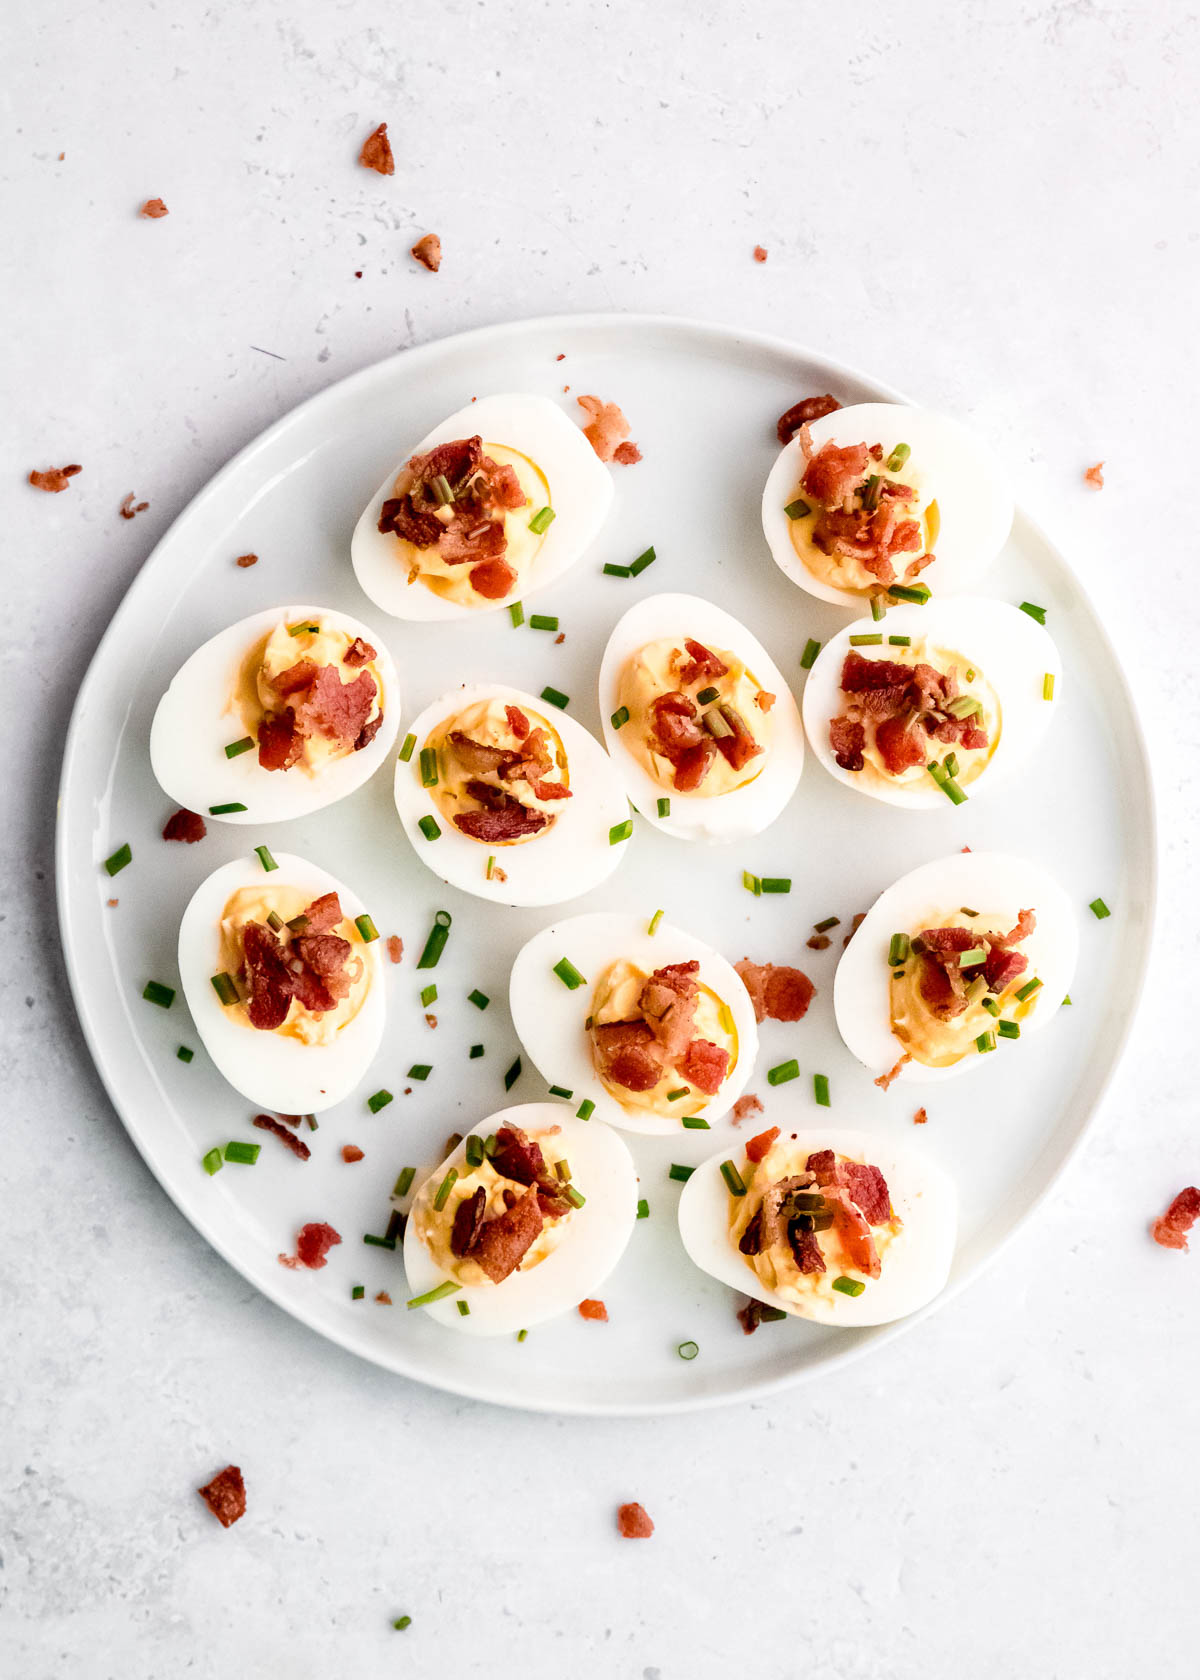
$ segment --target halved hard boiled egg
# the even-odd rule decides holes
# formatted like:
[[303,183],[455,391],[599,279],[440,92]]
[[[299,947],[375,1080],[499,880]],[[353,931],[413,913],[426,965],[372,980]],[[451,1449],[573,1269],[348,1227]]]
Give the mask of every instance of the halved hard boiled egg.
[[230,626],[197,649],[180,668],[156,708],[150,735],[150,762],[161,788],[182,807],[233,824],[263,824],[304,816],[346,797],[362,785],[386,759],[396,738],[402,699],[392,658],[374,631],[341,610],[302,605],[270,608]]
[[637,1175],[627,1147],[610,1128],[581,1121],[560,1103],[536,1103],[510,1107],[483,1119],[421,1184],[409,1209],[403,1257],[413,1307],[421,1306],[437,1321],[470,1335],[487,1336],[520,1331],[571,1309],[597,1291],[621,1258],[636,1219]]
[[892,608],[881,623],[861,618],[827,642],[811,669],[803,697],[804,726],[813,750],[826,769],[840,781],[886,803],[914,808],[946,808],[994,787],[1031,757],[1061,700],[1061,663],[1052,638],[1036,620],[1007,603],[967,595]]
[[600,673],[600,705],[606,744],[634,806],[653,825],[676,837],[722,843],[760,833],[779,816],[793,794],[803,767],[804,743],[798,707],[780,671],[757,639],[735,618],[707,600],[687,594],[661,594],[639,601],[623,615],[609,638]]
[[992,449],[946,417],[897,404],[873,403],[841,408],[803,427],[782,450],[767,479],[762,502],[763,530],[776,562],[791,580],[818,598],[856,609],[878,596],[886,603],[909,592],[944,594],[966,590],[1003,547],[1013,522],[1013,499]]
[[849,1050],[887,1085],[893,1080],[930,1081],[956,1075],[1001,1056],[1020,1056],[1022,1038],[1045,1027],[1057,1012],[1070,984],[1077,953],[1077,923],[1068,895],[1043,868],[1023,858],[995,852],[961,852],[926,864],[901,878],[878,898],[844,951],[835,976],[834,1004],[837,1026]]
[[958,1198],[949,1177],[925,1157],[853,1131],[781,1131],[718,1152],[694,1170],[681,1195],[678,1216],[682,1242],[695,1264],[720,1281],[760,1302],[821,1324],[850,1328],[886,1323],[920,1310],[940,1293],[946,1282],[955,1248]]
[[546,1080],[575,1103],[585,1117],[595,1116],[627,1131],[659,1135],[691,1133],[699,1137],[728,1112],[750,1078],[757,1052],[757,1029],[750,994],[731,965],[703,941],[660,920],[597,912],[557,922],[537,935],[519,951],[511,973],[510,1012],[521,1043]]
[[482,397],[436,426],[389,475],[361,517],[352,538],[351,557],[358,580],[367,595],[388,614],[410,620],[447,620],[495,610],[556,580],[583,554],[600,530],[613,499],[613,480],[578,427],[548,398],[523,392]]
[[602,882],[617,868],[628,846],[630,826],[627,799],[609,757],[584,728],[560,710],[524,692],[501,684],[472,684],[447,693],[427,707],[409,727],[395,771],[395,802],[406,832],[419,858],[441,879],[479,897],[510,905],[547,905],[576,897]]
[[268,854],[273,867],[267,869],[255,854],[220,867],[199,886],[183,914],[179,936],[178,958],[183,990],[198,1033],[222,1076],[254,1104],[288,1114],[321,1112],[342,1099],[357,1086],[377,1052],[383,1033],[385,1005],[378,937],[357,895],[319,866],[288,853]]

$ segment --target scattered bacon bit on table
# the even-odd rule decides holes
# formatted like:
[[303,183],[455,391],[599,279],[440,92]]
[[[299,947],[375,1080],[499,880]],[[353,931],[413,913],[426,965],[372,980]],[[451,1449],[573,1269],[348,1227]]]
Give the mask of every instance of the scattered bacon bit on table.
[[597,1322],[608,1322],[608,1316],[607,1309],[603,1301],[589,1298],[579,1303],[578,1308],[579,1315],[585,1320]]
[[148,501],[135,502],[135,493],[129,493],[124,499],[120,506],[119,511],[121,517],[126,520],[131,520],[142,511],[146,511],[149,507]]
[[928,1116],[925,1108],[921,1106],[914,1114],[913,1118],[914,1124],[922,1125],[928,1123]]
[[327,1263],[326,1257],[330,1249],[343,1241],[340,1235],[331,1225],[320,1222],[305,1224],[297,1234],[296,1253],[292,1256],[281,1254],[277,1257],[280,1263],[291,1268],[304,1267],[315,1270],[323,1268]]
[[766,262],[768,255],[767,249],[760,245],[755,245],[753,252],[754,261],[761,264]]
[[807,947],[815,951],[822,951],[829,948],[831,941],[827,934],[813,934],[806,942]]
[[403,939],[398,935],[390,935],[385,942],[389,958],[393,964],[400,964],[403,954]]
[[630,441],[623,441],[614,449],[613,460],[619,464],[638,464],[643,458],[642,453],[638,445]]
[[733,1110],[733,1118],[734,1124],[739,1124],[748,1119],[751,1115],[763,1112],[763,1104],[757,1096],[752,1094],[745,1094],[734,1103]]
[[380,1290],[373,1299],[379,1304],[392,1305],[393,1303],[390,1294],[384,1290]]
[[778,418],[776,429],[780,444],[787,444],[803,425],[807,425],[839,409],[842,405],[830,394],[802,399]]
[[440,237],[432,232],[421,237],[413,246],[410,253],[414,260],[432,274],[439,271],[442,259],[442,247]]
[[352,1164],[361,1161],[364,1157],[364,1151],[356,1145],[349,1144],[343,1146],[341,1152],[344,1163]]
[[222,1526],[228,1528],[246,1513],[246,1494],[244,1480],[239,1466],[229,1465],[218,1473],[210,1482],[198,1491]]
[[[619,449],[629,437],[631,426],[618,404],[606,402],[595,395],[584,395],[577,398],[578,405],[591,417],[583,430],[600,461],[610,462],[618,458],[627,463],[633,459],[629,455],[619,456]],[[639,450],[636,459],[641,459]]]
[[565,640],[565,632],[559,632],[555,639],[554,645],[561,645]]
[[365,140],[360,151],[358,160],[361,166],[373,170],[381,175],[390,176],[394,174],[394,158],[387,132],[387,122],[381,124]]
[[[857,913],[853,916],[851,926],[849,931],[843,938],[843,948],[847,947],[854,935],[865,919],[866,913]],[[970,848],[964,848],[965,851]]]
[[181,807],[169,818],[162,831],[162,838],[167,841],[176,841],[190,844],[195,843],[205,838],[207,830],[203,816]]
[[284,1124],[269,1115],[259,1114],[253,1118],[252,1123],[254,1127],[270,1132],[281,1140],[289,1150],[301,1160],[306,1162],[310,1157],[310,1149],[305,1142]]
[[618,1527],[620,1535],[625,1538],[650,1538],[654,1532],[654,1524],[642,1505],[636,1502],[630,1502],[620,1506],[618,1510]]
[[786,1022],[797,1022],[806,1014],[816,990],[810,979],[799,969],[770,963],[759,965],[746,958],[733,965],[750,994],[757,1021],[768,1019]]
[[436,1029],[438,1025],[438,1019],[435,1014],[427,1012],[424,1017],[426,1025],[431,1029]]
[[113,908],[118,906],[119,902],[118,898],[111,898],[106,901],[108,907]]
[[161,219],[169,214],[168,208],[160,197],[146,200],[139,210],[139,214],[142,218],[151,219]]
[[1084,473],[1084,482],[1089,489],[1096,491],[1103,489],[1104,485],[1103,467],[1105,462],[1101,461],[1086,469]]
[[70,479],[82,471],[81,464],[72,464],[65,467],[31,471],[28,476],[29,485],[49,493],[59,493],[68,488]]
[[910,1053],[905,1052],[887,1072],[879,1076],[874,1080],[874,1084],[882,1090],[886,1092],[899,1075],[905,1065],[912,1059]]
[[1187,1235],[1200,1215],[1200,1188],[1189,1186],[1180,1192],[1172,1201],[1165,1213],[1154,1220],[1150,1228],[1154,1241],[1163,1247],[1188,1251]]
[[749,1298],[736,1314],[745,1335],[753,1334],[769,1314],[772,1318],[782,1316],[778,1309],[774,1311],[755,1298]]
[[254,553],[246,553],[236,558],[235,563],[237,567],[244,569],[251,567],[258,562],[258,556]]

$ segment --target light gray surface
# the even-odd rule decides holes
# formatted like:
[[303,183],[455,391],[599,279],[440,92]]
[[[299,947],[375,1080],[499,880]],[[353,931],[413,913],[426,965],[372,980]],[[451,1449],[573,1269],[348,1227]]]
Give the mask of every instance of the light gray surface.
[[[5,1333],[0,1498],[0,1659],[22,1677],[288,1674],[699,1677],[743,1671],[844,1680],[1191,1673],[1199,1555],[1184,1473],[1195,1457],[1196,1261],[1149,1245],[1145,1220],[1200,1169],[1191,1087],[1196,705],[1185,636],[1195,556],[1171,502],[1200,373],[1191,323],[1200,241],[1194,186],[1195,7],[914,5],[884,24],[806,6],[521,9],[412,5],[391,20],[357,0],[343,7],[217,6],[184,23],[155,8],[44,6],[2,54],[15,71],[5,177],[3,271],[13,375],[4,436],[10,787],[4,810]],[[1165,881],[1158,956],[1133,1049],[1097,1133],[1059,1193],[993,1273],[870,1363],[755,1407],[656,1421],[564,1422],[502,1413],[407,1386],[314,1338],[255,1294],[194,1235],[141,1166],[83,1057],[55,948],[49,857],[57,757],[76,682],[110,612],[157,535],[224,458],[302,396],[393,349],[488,319],[606,306],[686,312],[792,334],[981,425],[1016,464],[1018,492],[1093,580],[1138,691],[1158,759]],[[226,1534],[190,1490],[231,1457],[247,1471],[252,1512]],[[353,167],[360,137],[386,117],[398,158],[392,181]],[[630,1548],[612,1538],[613,1506],[632,1496],[657,1519],[654,1541]],[[60,498],[22,487],[26,470],[71,459],[86,470]],[[410,265],[410,238],[432,226],[447,249],[437,278]],[[1082,467],[1105,456],[1110,482],[1100,497],[1081,488]],[[128,489],[153,504],[133,525],[115,515]],[[158,194],[172,214],[156,224],[133,213]]]

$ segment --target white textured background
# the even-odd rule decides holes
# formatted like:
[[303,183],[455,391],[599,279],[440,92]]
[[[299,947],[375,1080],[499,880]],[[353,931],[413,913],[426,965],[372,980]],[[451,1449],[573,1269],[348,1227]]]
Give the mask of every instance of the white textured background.
[[[0,29],[4,412],[0,504],[5,769],[0,1322],[0,1669],[20,1680],[254,1676],[682,1680],[931,1680],[1195,1675],[1200,1624],[1196,1503],[1199,1259],[1156,1250],[1145,1221],[1200,1170],[1194,1089],[1197,781],[1193,618],[1199,553],[1191,516],[1200,282],[1200,21],[1195,4],[1149,0],[829,6],[791,0],[735,5],[237,0],[209,5],[47,0],[11,7]],[[1020,466],[1018,492],[1092,581],[1137,689],[1157,759],[1165,877],[1157,959],[1132,1050],[1092,1141],[1056,1196],[987,1278],[870,1362],[762,1405],[663,1421],[565,1422],[498,1412],[408,1386],[319,1341],[259,1298],[195,1236],[148,1175],[103,1096],[76,1031],[54,936],[51,845],[58,753],[77,681],[110,613],[154,541],[220,462],[303,396],[389,352],[467,326],[534,313],[601,308],[681,312],[790,334],[979,423]],[[251,1514],[226,1534],[191,1490],[231,1456],[247,1471]],[[398,171],[386,181],[355,167],[360,139],[387,119]],[[614,1539],[613,1507],[632,1496],[658,1521],[649,1545]],[[42,497],[21,483],[30,466],[85,464],[66,495]],[[406,249],[431,227],[446,245],[441,275],[416,270]],[[1083,466],[1107,459],[1105,493],[1082,490]],[[130,489],[152,504],[132,525],[115,514]],[[171,208],[160,223],[135,216],[151,195]]]

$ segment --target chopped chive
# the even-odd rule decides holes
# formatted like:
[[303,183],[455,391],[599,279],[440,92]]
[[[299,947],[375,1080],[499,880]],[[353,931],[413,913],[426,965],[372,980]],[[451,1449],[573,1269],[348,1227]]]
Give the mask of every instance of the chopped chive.
[[409,1310],[434,1303],[460,1291],[463,1285],[451,1280],[447,1280],[419,1296],[409,1299],[406,1304]]
[[982,1006],[985,1011],[997,1019],[1001,1014],[1001,1006],[997,999],[990,997],[982,997]]
[[470,1315],[470,1308],[468,1303],[464,1300],[460,1300],[455,1303],[459,1314],[464,1317]]
[[686,1129],[711,1129],[708,1121],[701,1116],[696,1115],[692,1116],[684,1116],[682,1119],[682,1126]]
[[202,1158],[202,1165],[205,1172],[211,1177],[219,1171],[224,1163],[220,1148],[212,1148]]
[[414,1180],[416,1169],[412,1166],[406,1166],[400,1173],[394,1185],[392,1194],[394,1198],[402,1198],[408,1194]]
[[565,1186],[563,1194],[576,1210],[586,1204],[586,1197],[572,1184],[568,1182]]
[[698,703],[702,705],[707,705],[718,699],[720,695],[719,689],[713,686],[709,686],[699,692],[696,697]]
[[667,1094],[667,1101],[675,1101],[688,1096],[691,1094],[690,1087],[686,1086],[671,1089]]
[[1044,625],[1046,621],[1046,608],[1030,602],[1024,601],[1020,605],[1020,609],[1040,624]]
[[314,1114],[308,1114],[304,1117],[310,1131],[314,1132],[319,1129],[319,1123]]
[[433,1067],[429,1064],[414,1064],[408,1069],[406,1077],[419,1082],[427,1081]]
[[225,755],[228,759],[233,759],[254,748],[255,744],[254,738],[248,735],[240,739],[227,744],[224,749]]
[[364,943],[371,943],[379,938],[378,930],[371,916],[365,912],[355,918],[355,926]]
[[528,1329],[523,1328],[517,1332],[516,1340],[520,1343],[524,1342],[528,1335]]
[[554,1169],[556,1177],[562,1182],[570,1182],[571,1178],[571,1172],[569,1162],[565,1157],[554,1164]]
[[251,1165],[255,1164],[258,1158],[261,1146],[259,1144],[233,1140],[226,1144],[224,1152],[224,1158],[226,1162]]
[[267,921],[272,930],[278,934],[284,930],[285,926],[284,919],[273,909],[268,912]]
[[814,932],[821,934],[825,933],[834,927],[840,925],[840,919],[835,916],[830,916],[814,924]]
[[776,1322],[784,1320],[788,1315],[782,1308],[764,1306],[760,1307],[758,1315],[761,1322]]
[[294,933],[303,933],[307,931],[309,924],[309,920],[307,915],[301,914],[290,920],[286,924],[288,930]]
[[968,667],[965,672],[965,681],[972,682],[976,679],[977,673],[974,668]]
[[679,1343],[676,1351],[679,1357],[687,1362],[696,1358],[699,1352],[698,1344],[693,1339]]
[[902,468],[909,458],[911,451],[908,443],[898,443],[885,461],[885,466],[889,472],[897,472]]
[[889,635],[887,639],[889,645],[906,647],[911,645],[911,637],[902,635]]
[[208,807],[209,814],[215,816],[245,812],[248,807],[242,802],[229,802]]
[[447,1172],[436,1192],[433,1201],[433,1210],[439,1212],[443,1210],[451,1190],[459,1175],[456,1168],[451,1167]]
[[469,1059],[477,1059],[481,1057],[485,1054],[485,1048],[483,1044],[474,1044],[470,1047],[469,1054]]
[[1043,676],[1042,697],[1044,701],[1052,701],[1054,698],[1055,686],[1055,674],[1048,672]]
[[559,620],[557,616],[545,615],[531,615],[529,622],[531,628],[541,631],[557,631],[559,627]]
[[365,1245],[378,1247],[394,1251],[396,1247],[396,1238],[378,1235],[373,1233],[364,1233],[362,1241]]
[[655,935],[663,917],[664,913],[662,909],[658,909],[651,918],[647,928],[647,933],[651,936]]
[[981,1033],[975,1040],[976,1049],[980,1054],[994,1051],[996,1047],[996,1039],[994,1031],[989,1029]]
[[829,1081],[828,1077],[822,1074],[815,1074],[813,1078],[814,1096],[815,1103],[819,1106],[830,1107],[831,1103]]
[[877,622],[881,621],[886,615],[886,607],[881,597],[877,594],[871,596],[870,605],[871,615],[873,620]]
[[987,996],[988,984],[985,976],[981,974],[971,981],[966,990],[966,999],[969,1004],[974,1004],[982,1001]]
[[129,843],[124,843],[104,862],[104,867],[110,877],[115,876],[132,861],[132,852]]
[[911,943],[908,935],[902,932],[892,934],[889,948],[888,961],[890,966],[894,967],[905,963],[910,955]]
[[971,948],[960,952],[958,956],[958,964],[959,968],[972,966],[986,960],[988,948],[984,945]]
[[522,601],[517,601],[509,605],[509,611],[511,623],[513,627],[520,627],[525,621],[524,609]]
[[760,878],[748,871],[743,870],[742,881],[744,889],[749,891],[756,896],[761,896],[762,883]]
[[390,1215],[387,1227],[384,1234],[386,1238],[395,1241],[403,1238],[407,1225],[407,1214],[394,1209]]
[[177,1057],[181,1062],[190,1063],[194,1057],[194,1051],[188,1046],[184,1045],[180,1045],[176,1053]]
[[639,1219],[644,1219],[649,1217],[650,1212],[648,1200],[644,1198],[640,1198],[637,1203],[637,1208],[636,1217]]
[[465,1141],[465,1160],[468,1167],[474,1169],[482,1165],[485,1159],[484,1140],[476,1134],[470,1134]]
[[947,712],[960,719],[964,719],[982,711],[981,703],[975,698],[969,695],[959,695],[948,702],[946,706]]
[[541,698],[560,709],[565,709],[569,703],[569,697],[552,687],[548,686],[541,691]]
[[439,780],[437,752],[435,748],[427,747],[421,749],[419,757],[419,773],[422,786],[427,787],[433,787],[437,785]]
[[490,881],[494,878],[495,864],[496,863],[495,854],[489,854],[485,868],[485,878]]
[[552,971],[569,990],[575,990],[587,983],[585,978],[573,964],[565,957],[554,965]]
[[811,506],[801,499],[797,499],[785,505],[784,509],[785,517],[793,521],[806,517],[811,513]]
[[365,1290],[363,1285],[356,1285],[352,1287],[351,1294],[352,1300],[362,1300],[365,1296]]
[[490,1002],[490,997],[477,990],[472,990],[468,995],[468,1001],[481,1011],[486,1009]]
[[411,758],[416,745],[416,738],[415,734],[410,733],[406,735],[402,746],[399,755],[400,760],[407,763]]
[[1015,994],[1017,1000],[1021,1002],[1027,1001],[1042,987],[1042,981],[1035,976],[1019,988]]
[[367,1106],[372,1113],[377,1113],[393,1101],[393,1094],[385,1088],[382,1088],[367,1098]]
[[528,529],[535,534],[540,535],[546,531],[556,516],[553,508],[549,506],[544,506],[537,511],[529,522]]
[[776,1066],[768,1071],[767,1077],[769,1085],[776,1086],[790,1081],[799,1077],[799,1068],[797,1060],[793,1058]]
[[738,1169],[732,1160],[726,1160],[720,1164],[720,1172],[731,1194],[738,1197],[744,1196],[747,1192],[747,1188]]
[[690,1179],[695,1169],[690,1166],[672,1163],[669,1169],[669,1178],[674,1181],[684,1183]]
[[577,1117],[584,1121],[589,1120],[595,1109],[595,1102],[591,1099],[585,1099],[581,1104],[577,1112]]
[[631,575],[631,567],[610,563],[606,563],[603,567],[603,574],[625,578]]
[[659,818],[665,818],[670,815],[671,807],[671,801],[669,797],[659,797],[657,801],[657,814]]
[[976,918],[979,913],[976,909],[964,905],[960,907],[960,913],[971,918]]
[[420,993],[420,1000],[422,1007],[427,1008],[438,999],[438,990],[436,984],[430,984],[422,989]]
[[1062,1006],[1072,1006],[1072,997],[1067,993],[1062,1000]]
[[999,1036],[1006,1039],[1018,1039],[1021,1035],[1021,1029],[1018,1022],[1006,1020],[1000,1020],[996,1030]]
[[958,777],[959,765],[956,753],[952,751],[946,755],[942,766],[944,774],[951,779]]
[[254,847],[255,851],[265,872],[271,872],[277,869],[278,865],[266,844]]
[[453,503],[455,499],[455,494],[445,474],[438,474],[433,477],[429,485],[437,501],[442,505],[448,505]]
[[633,830],[632,818],[626,820],[610,828],[608,837],[610,846],[624,842],[632,836]]
[[874,512],[878,506],[881,490],[881,474],[870,474],[862,488],[862,508],[868,512]]
[[175,990],[151,979],[145,986],[142,993],[143,999],[165,1009],[169,1009],[172,1005],[175,997]]
[[1095,917],[1099,920],[1103,920],[1110,916],[1111,912],[1109,908],[1103,899],[1099,897],[1089,903],[1089,907]]
[[432,815],[426,814],[419,819],[417,826],[427,841],[433,841],[440,837],[441,829]]
[[573,1092],[571,1089],[556,1085],[552,1085],[549,1089],[549,1094],[564,1100],[571,1100],[573,1096]]
[[289,627],[289,635],[296,637],[305,634],[319,634],[320,626],[313,622],[305,621]]
[[399,1617],[393,1620],[392,1625],[394,1629],[402,1631],[407,1629],[412,1623],[412,1617],[406,1614]]
[[851,1278],[847,1276],[840,1276],[832,1281],[832,1288],[840,1293],[853,1297],[857,1297],[865,1291],[865,1283],[861,1280]]
[[947,776],[941,765],[933,761],[926,766],[927,771],[941,791],[947,795],[954,804],[958,805],[966,801],[968,796],[951,777]]
[[504,1075],[504,1087],[506,1091],[510,1090],[522,1073],[522,1061],[519,1055],[506,1071]]
[[931,592],[927,585],[920,584],[915,586],[910,586],[895,584],[888,587],[887,593],[894,599],[923,605],[927,603],[930,598]]
[[810,638],[807,642],[800,659],[801,668],[806,670],[811,668],[819,653],[822,645],[817,639]]
[[[435,914],[430,932],[417,964],[418,971],[436,967],[447,942],[452,919],[450,913],[440,909]],[[474,993],[470,1001],[475,1001]]]
[[854,646],[882,645],[883,637],[881,633],[855,635],[849,638],[849,645]]
[[656,560],[656,552],[654,547],[650,546],[644,551],[630,564],[629,569],[631,575],[638,576],[650,565]]
[[612,727],[619,730],[629,721],[630,715],[628,708],[622,705],[611,715],[610,720]]
[[766,894],[774,894],[779,895],[790,894],[792,883],[791,878],[762,877],[761,882],[761,893]]

